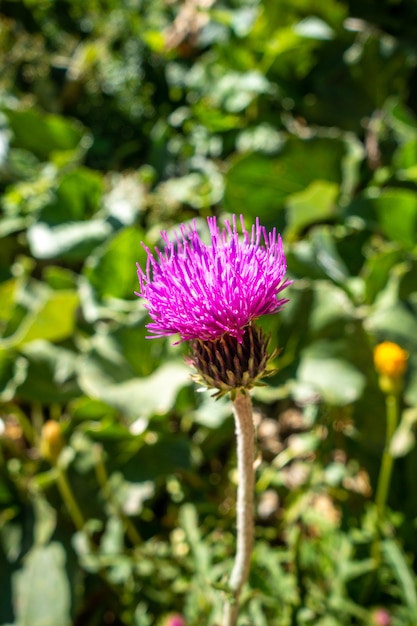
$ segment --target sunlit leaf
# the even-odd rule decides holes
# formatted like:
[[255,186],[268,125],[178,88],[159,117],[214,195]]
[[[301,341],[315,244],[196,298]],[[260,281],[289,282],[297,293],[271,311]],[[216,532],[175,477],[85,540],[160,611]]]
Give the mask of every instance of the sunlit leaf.
[[70,622],[70,590],[65,568],[66,556],[63,546],[58,541],[45,546],[35,546],[27,555],[23,569],[15,578],[15,604],[17,608],[17,618],[19,626],[67,626]]

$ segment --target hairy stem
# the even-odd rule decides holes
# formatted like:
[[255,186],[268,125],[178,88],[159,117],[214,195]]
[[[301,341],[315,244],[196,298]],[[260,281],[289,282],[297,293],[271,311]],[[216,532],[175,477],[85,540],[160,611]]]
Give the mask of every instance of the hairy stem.
[[234,402],[234,413],[236,430],[237,448],[238,481],[237,502],[237,547],[235,560],[229,582],[229,587],[233,597],[226,602],[223,626],[235,626],[239,611],[239,600],[242,588],[248,578],[251,553],[253,545],[254,524],[254,429],[251,399],[248,393],[238,392]]

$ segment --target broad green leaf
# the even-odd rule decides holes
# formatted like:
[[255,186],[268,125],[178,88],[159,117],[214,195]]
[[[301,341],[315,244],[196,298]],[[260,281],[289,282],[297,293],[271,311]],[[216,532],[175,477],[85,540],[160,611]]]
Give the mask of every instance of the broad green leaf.
[[328,278],[341,286],[345,285],[349,275],[349,270],[340,255],[331,229],[325,226],[317,226],[311,232],[308,239],[305,238],[291,245],[287,246],[286,253],[289,272],[299,278],[311,278],[315,279]]
[[58,266],[50,265],[45,268],[42,276],[45,283],[53,289],[57,290],[74,289],[77,287],[77,274],[71,270]]
[[411,249],[417,242],[417,192],[407,189],[402,189],[386,188],[379,193],[372,201],[379,220],[381,228],[388,239],[399,243],[407,249]]
[[136,263],[139,262],[145,269],[147,254],[140,243],[146,239],[143,231],[134,227],[128,227],[118,232],[101,247],[95,250],[86,262],[84,273],[98,294],[103,298],[109,297],[130,299],[135,298],[134,291],[140,289],[137,277]]
[[316,334],[324,331],[330,327],[340,323],[344,324],[348,320],[353,320],[355,316],[355,310],[351,302],[344,291],[327,281],[315,281],[312,306],[308,324],[310,332]]
[[326,22],[319,18],[311,16],[304,19],[297,23],[294,27],[296,34],[303,37],[321,40],[330,40],[334,38],[335,33]]
[[164,415],[173,407],[177,394],[181,388],[189,384],[190,370],[183,362],[179,361],[166,362],[151,375],[147,377],[137,378],[129,370],[121,357],[119,361],[115,360],[111,361],[96,353],[92,353],[83,358],[80,365],[79,378],[80,385],[86,394],[103,401],[117,408],[130,418],[145,417],[157,414]]
[[84,396],[77,399],[70,403],[69,409],[71,416],[74,420],[98,420],[109,417],[112,418],[116,418],[117,413],[115,409],[102,401],[89,398]]
[[416,140],[417,136],[417,120],[414,114],[410,108],[407,108],[399,98],[394,97],[388,99],[384,107],[386,113],[389,117],[391,125],[402,138],[407,141],[411,138]]
[[366,259],[363,269],[363,274],[365,281],[365,295],[367,303],[372,303],[378,294],[386,285],[391,270],[402,258],[401,250],[395,245],[390,244],[374,253]]
[[41,210],[38,217],[40,222],[45,222],[51,226],[60,224],[66,222],[75,222],[90,218],[99,208],[104,186],[102,176],[96,172],[83,167],[79,167],[64,173],[61,177],[54,192],[53,197]]
[[36,223],[29,227],[27,234],[28,241],[31,252],[34,257],[38,259],[43,259],[62,258],[83,260],[97,245],[102,243],[111,234],[113,230],[109,222],[99,219],[88,221],[69,222],[56,226],[50,226],[44,222]]
[[56,346],[43,340],[37,340],[24,345],[21,349],[26,370],[25,378],[19,382],[17,389],[19,397],[31,402],[40,402],[45,404],[56,403],[60,404],[79,396],[81,392],[76,380],[76,369],[77,355],[73,352],[60,346]]
[[157,439],[153,443],[141,446],[134,456],[130,455],[129,461],[118,465],[122,469],[124,478],[129,482],[137,484],[141,483],[145,490],[141,495],[149,494],[148,483],[149,481],[153,482],[161,478],[165,479],[179,470],[190,470],[192,466],[190,441],[178,433],[168,435],[159,435]]
[[63,547],[58,541],[45,546],[34,546],[26,557],[23,569],[15,575],[14,586],[15,605],[17,610],[17,626],[69,626],[71,622],[70,617],[70,588],[65,569],[66,555]]
[[367,321],[367,328],[378,336],[385,339],[390,338],[407,346],[417,338],[417,320],[414,313],[405,302],[390,303],[386,305],[383,301],[376,303],[369,315]]
[[362,395],[366,382],[366,377],[353,365],[346,359],[337,354],[336,347],[326,342],[320,341],[310,344],[302,353],[300,362],[297,372],[297,380],[309,386],[322,397],[325,402],[331,405],[341,406],[355,402]]
[[74,291],[68,290],[63,290],[50,293],[40,306],[29,312],[18,329],[15,334],[3,340],[0,344],[9,347],[20,347],[33,341],[40,339],[52,341],[59,341],[71,336],[75,325],[75,315],[79,302],[78,294]]
[[257,216],[262,219],[269,218],[277,210],[283,208],[284,202],[290,195],[304,191],[309,185],[317,180],[340,184],[342,179],[341,162],[345,154],[345,145],[338,139],[315,138],[307,140],[292,138],[286,142],[278,155],[271,157],[255,153],[243,156],[232,162],[226,175],[225,202],[226,209],[234,213],[243,213],[253,218]]
[[31,151],[42,160],[46,160],[55,152],[65,151],[63,152],[73,151],[79,146],[85,132],[83,127],[78,121],[51,114],[47,114],[35,109],[18,110],[4,109],[13,135],[12,145]]
[[306,189],[290,196],[286,201],[288,229],[286,233],[288,237],[293,237],[300,233],[303,229],[315,223],[334,219],[337,215],[338,211],[336,205],[336,201],[339,191],[338,184],[326,181],[316,180],[309,185]]

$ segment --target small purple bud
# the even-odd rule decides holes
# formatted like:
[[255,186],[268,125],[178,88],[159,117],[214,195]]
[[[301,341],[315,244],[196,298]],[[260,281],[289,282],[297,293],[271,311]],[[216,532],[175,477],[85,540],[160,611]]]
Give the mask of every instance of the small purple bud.
[[165,623],[165,626],[186,626],[186,623],[184,618],[179,614],[173,614],[169,616],[168,616]]
[[387,609],[383,608],[377,608],[373,613],[373,624],[376,626],[391,626],[392,622],[392,618],[390,614]]

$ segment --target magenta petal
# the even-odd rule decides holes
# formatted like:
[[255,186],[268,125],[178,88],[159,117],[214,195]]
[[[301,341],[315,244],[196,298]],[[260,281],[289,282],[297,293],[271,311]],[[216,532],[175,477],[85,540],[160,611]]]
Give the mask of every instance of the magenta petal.
[[182,340],[214,340],[227,333],[241,341],[247,325],[260,316],[277,312],[288,299],[277,297],[290,283],[285,277],[286,263],[281,240],[275,229],[269,234],[257,219],[249,234],[245,229],[242,216],[240,221],[243,238],[238,232],[235,215],[231,223],[225,220],[225,228],[220,231],[215,216],[207,219],[212,242],[208,245],[203,243],[194,224],[183,224],[174,236],[175,240],[170,242],[167,233],[162,233],[165,246],[162,251],[156,248],[154,254],[146,248],[148,256],[146,268],[137,267],[140,289],[137,295],[147,300],[146,306],[153,321],[146,326],[155,338],[179,333]]

